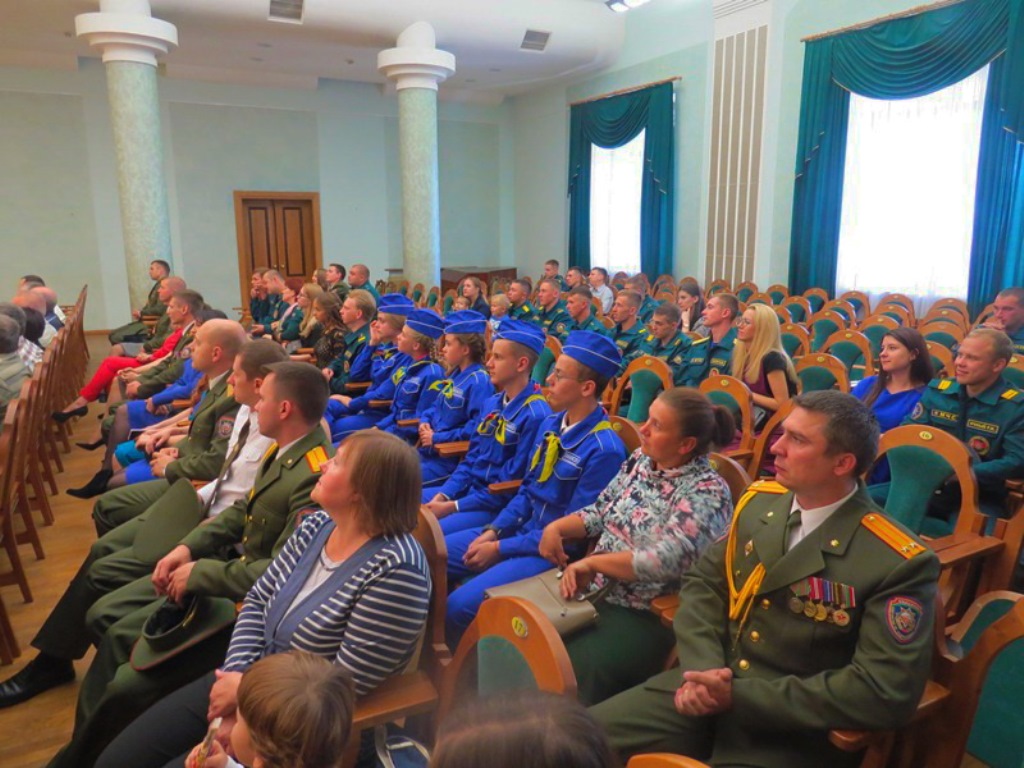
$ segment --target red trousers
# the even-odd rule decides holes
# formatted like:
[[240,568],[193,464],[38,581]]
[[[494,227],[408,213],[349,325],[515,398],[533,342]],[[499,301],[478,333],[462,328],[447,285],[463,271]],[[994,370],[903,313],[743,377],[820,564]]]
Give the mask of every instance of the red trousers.
[[103,360],[93,377],[84,385],[79,394],[89,402],[95,402],[103,392],[107,391],[111,383],[120,370],[139,367],[143,364],[134,357],[110,356]]

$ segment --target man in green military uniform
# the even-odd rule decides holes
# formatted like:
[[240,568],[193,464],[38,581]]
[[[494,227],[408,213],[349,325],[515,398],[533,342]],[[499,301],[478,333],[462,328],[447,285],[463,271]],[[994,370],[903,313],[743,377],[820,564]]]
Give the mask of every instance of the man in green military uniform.
[[170,275],[170,266],[166,261],[157,259],[152,261],[149,266],[149,276],[155,282],[148,295],[146,304],[140,309],[132,312],[133,322],[124,325],[112,330],[108,336],[111,344],[117,344],[125,342],[143,342],[149,338],[149,328],[141,321],[145,318],[162,317],[166,309],[166,302],[160,299],[159,292],[162,280]]
[[636,291],[642,297],[641,304],[638,311],[638,318],[641,323],[645,325],[649,323],[655,310],[660,304],[648,294],[648,284],[644,278],[636,276],[626,280],[625,287],[629,290]]
[[145,327],[139,339],[125,339],[111,347],[110,355],[135,357],[141,353],[150,354],[159,349],[174,330],[171,320],[166,311],[171,299],[174,294],[187,289],[186,283],[182,278],[175,276],[168,276],[159,281],[157,289],[157,297],[162,310],[155,324],[150,328]]
[[376,302],[370,293],[360,288],[352,290],[341,309],[341,318],[348,330],[345,336],[345,351],[324,369],[327,376],[332,394],[349,395],[349,383],[371,381],[372,353],[367,347],[370,337],[370,323],[376,315]]
[[993,302],[994,314],[985,322],[984,327],[1002,331],[1011,339],[1015,353],[1019,355],[1024,353],[1024,288],[1012,287],[1000,291]]
[[642,355],[649,355],[665,361],[672,371],[674,384],[678,385],[681,378],[686,354],[691,344],[691,339],[680,331],[681,313],[677,304],[663,303],[656,308],[648,325],[650,333],[642,339],[640,346],[632,355],[632,360]]
[[638,312],[643,299],[639,293],[629,290],[621,290],[615,298],[610,315],[612,319],[616,324],[612,330],[611,336],[623,357],[620,367],[620,375],[628,365],[628,361],[639,349],[646,332],[638,317]]
[[721,293],[710,299],[702,314],[702,316],[710,336],[693,341],[683,362],[682,370],[676,380],[678,386],[699,387],[700,383],[710,375],[725,374],[729,373],[733,346],[737,335],[735,324],[739,311],[739,303],[734,295]]
[[[96,657],[81,685],[72,740],[49,764],[51,768],[91,765],[108,742],[146,708],[167,693],[215,668],[222,660],[232,628],[228,624],[168,661],[141,672],[132,668],[128,658],[147,618],[162,604],[159,594],[180,602],[189,596],[240,602],[292,534],[299,512],[313,505],[308,495],[319,479],[320,467],[334,453],[328,437],[320,424],[329,394],[321,372],[305,363],[284,362],[271,365],[261,387],[256,409],[261,432],[276,441],[265,457],[251,492],[208,523],[196,527],[156,564],[152,577],[138,580],[99,599],[88,612],[86,623],[91,637],[100,642]],[[192,630],[203,638],[203,625]]]
[[571,318],[564,304],[560,298],[560,280],[546,277],[538,284],[537,297],[538,305],[535,319],[547,335],[553,336],[561,341],[565,338]]
[[165,357],[138,368],[128,369],[119,373],[119,379],[123,383],[123,391],[126,397],[135,398],[145,398],[154,394],[168,384],[176,380],[181,374],[180,360],[189,356],[194,335],[196,315],[205,307],[205,301],[200,293],[194,290],[184,289],[173,294],[168,304],[167,316],[173,329],[182,328],[181,336],[170,353]]
[[939,567],[937,556],[875,506],[857,477],[870,467],[877,451],[878,425],[869,409],[850,395],[828,390],[800,396],[774,448],[778,482],[760,481],[739,501],[729,536],[712,545],[683,578],[674,624],[680,666],[592,708],[623,757],[640,752],[676,752],[717,765],[800,768],[859,765],[860,756],[841,752],[828,741],[829,729],[892,729],[907,723],[914,712],[930,672],[934,609]]
[[146,510],[179,477],[204,481],[214,479],[223,463],[238,406],[227,380],[235,357],[247,338],[243,328],[237,321],[212,320],[203,324],[197,334],[192,364],[208,377],[209,389],[193,409],[187,434],[175,444],[162,447],[153,455],[148,468],[132,464],[115,474],[111,466],[104,466],[84,488],[69,489],[68,493],[79,498],[90,498],[101,494],[110,486],[114,486],[98,500],[94,508],[93,516],[99,536]]
[[326,271],[326,277],[329,291],[334,293],[338,297],[340,302],[343,304],[348,295],[350,290],[349,286],[345,282],[345,277],[346,273],[345,269],[341,264],[331,263]]
[[150,574],[158,561],[172,549],[181,538],[204,519],[212,519],[249,493],[266,453],[273,441],[260,433],[251,409],[258,402],[265,366],[289,359],[281,346],[269,340],[248,341],[235,358],[230,383],[241,406],[229,453],[216,481],[196,491],[189,480],[182,478],[170,486],[141,514],[102,536],[93,544],[84,562],[31,643],[41,652],[20,673],[0,684],[0,708],[17,704],[74,677],[73,660],[82,658],[92,642],[86,631],[86,616],[89,609],[100,597]]
[[[1006,497],[1005,480],[1024,477],[1024,392],[1010,385],[1002,374],[1014,352],[1012,340],[1002,331],[981,327],[967,335],[958,347],[955,363],[956,378],[932,380],[905,423],[929,425],[951,433],[977,453],[979,459],[971,465],[978,480],[983,510],[992,515],[1004,514],[1003,503]],[[958,494],[948,491],[937,497],[934,511],[945,516],[960,507]]]
[[362,264],[353,264],[349,271],[349,282],[351,290],[364,290],[370,293],[373,298],[375,303],[379,303],[381,297],[379,293],[373,285],[370,279],[370,275],[368,267]]
[[536,322],[536,311],[529,301],[529,297],[532,289],[527,281],[520,279],[512,280],[507,290],[507,297],[511,303],[507,315],[512,319]]
[[566,325],[566,335],[570,332],[577,330],[584,330],[598,333],[605,336],[609,335],[609,330],[594,314],[592,310],[592,294],[589,288],[584,285],[579,285],[570,289],[566,302],[566,308],[571,319]]

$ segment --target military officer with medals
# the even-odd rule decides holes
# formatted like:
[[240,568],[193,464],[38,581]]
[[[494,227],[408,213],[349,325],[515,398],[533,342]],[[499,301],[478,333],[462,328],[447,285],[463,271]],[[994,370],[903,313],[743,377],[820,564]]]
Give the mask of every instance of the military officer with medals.
[[729,535],[710,547],[683,579],[674,623],[680,666],[591,709],[623,757],[642,752],[673,752],[720,765],[772,768],[811,768],[858,765],[862,756],[842,752],[828,742],[829,729],[897,729],[911,719],[929,675],[939,563],[933,552],[874,505],[858,478],[874,461],[879,437],[877,423],[869,409],[849,394],[825,390],[799,396],[775,446],[777,481],[757,481],[738,502]]
[[609,335],[609,330],[594,314],[592,301],[593,295],[589,288],[584,285],[579,285],[570,289],[566,301],[566,308],[571,320],[566,325],[566,333],[581,330],[589,331],[605,335]]
[[615,343],[622,357],[618,375],[622,374],[636,351],[640,349],[646,332],[638,317],[638,313],[643,299],[639,293],[629,290],[623,290],[618,293],[614,300],[610,314],[612,319],[616,324],[612,330],[611,337]]
[[539,282],[537,294],[538,307],[535,321],[539,323],[545,333],[563,341],[568,333],[568,326],[573,321],[560,298],[560,280],[546,277]]
[[735,325],[739,312],[739,303],[734,295],[719,293],[710,299],[702,314],[709,336],[693,341],[686,354],[680,374],[676,379],[676,385],[698,387],[708,375],[729,374],[733,346],[736,340],[737,332]]
[[648,325],[650,332],[642,341],[638,350],[634,352],[631,360],[643,355],[649,355],[665,361],[671,369],[674,383],[679,384],[686,354],[691,344],[691,338],[680,331],[681,312],[678,306],[672,303],[664,303],[657,307]]
[[348,331],[345,336],[345,351],[324,369],[324,374],[328,379],[332,394],[347,394],[349,382],[367,382],[371,379],[372,351],[367,349],[370,337],[369,324],[376,315],[376,301],[370,293],[361,289],[353,289],[342,306],[341,317]]
[[[958,347],[955,363],[955,378],[932,380],[905,423],[933,426],[957,437],[978,455],[972,468],[978,480],[983,510],[993,515],[1003,515],[1003,503],[1006,497],[1005,480],[1024,477],[1024,393],[1009,383],[1002,373],[1014,352],[1013,342],[1004,332],[990,328],[979,328],[968,334]],[[944,515],[959,508],[959,496],[947,488],[936,501],[937,512]]]
[[529,301],[529,297],[532,291],[532,287],[528,281],[520,279],[515,279],[509,284],[506,295],[511,304],[506,315],[512,319],[536,322],[536,311]]

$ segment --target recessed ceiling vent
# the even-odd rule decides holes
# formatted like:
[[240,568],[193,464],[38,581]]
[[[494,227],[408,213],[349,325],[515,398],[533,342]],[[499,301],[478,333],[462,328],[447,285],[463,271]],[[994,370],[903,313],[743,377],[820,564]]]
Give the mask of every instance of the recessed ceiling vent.
[[720,18],[739,13],[755,6],[763,4],[767,0],[714,0],[713,7],[713,17]]
[[274,21],[288,23],[301,24],[304,4],[304,0],[270,0],[268,19]]
[[520,48],[523,50],[542,52],[546,49],[551,33],[542,31],[532,30],[527,30],[523,38]]

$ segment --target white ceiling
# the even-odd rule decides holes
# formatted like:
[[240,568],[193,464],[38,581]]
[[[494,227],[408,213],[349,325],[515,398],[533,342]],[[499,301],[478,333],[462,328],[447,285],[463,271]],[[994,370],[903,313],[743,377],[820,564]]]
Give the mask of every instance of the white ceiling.
[[[386,80],[376,70],[376,53],[393,45],[398,34],[412,22],[428,20],[436,30],[438,47],[455,54],[457,73],[441,87],[442,97],[492,103],[545,83],[595,71],[613,63],[623,43],[625,15],[611,12],[601,0],[306,0],[302,25],[268,21],[269,0],[151,0],[153,15],[178,26],[179,47],[162,60],[168,77],[306,88],[315,88],[320,77],[382,84]],[[99,10],[98,0],[0,0],[0,65],[39,68],[75,69],[80,57],[99,58],[100,52],[74,36],[74,16]],[[552,33],[545,52],[521,51],[519,47],[527,28]]]

